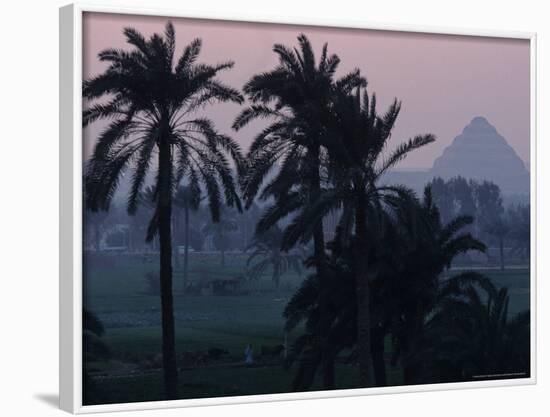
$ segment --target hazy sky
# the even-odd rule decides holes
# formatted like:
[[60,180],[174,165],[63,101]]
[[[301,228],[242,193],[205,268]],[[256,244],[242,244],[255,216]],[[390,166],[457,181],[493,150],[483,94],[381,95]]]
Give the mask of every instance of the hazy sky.
[[[434,133],[437,137],[436,143],[413,153],[399,166],[403,168],[428,167],[475,116],[485,116],[506,139],[524,161],[529,165],[530,105],[530,61],[529,42],[524,40],[419,34],[399,32],[233,22],[174,18],[177,55],[194,38],[201,37],[204,45],[198,61],[212,64],[228,60],[235,61],[234,69],[224,72],[220,79],[239,89],[253,74],[273,68],[278,61],[271,48],[276,42],[295,47],[297,34],[304,33],[311,39],[318,56],[324,42],[328,42],[329,52],[338,54],[341,59],[338,75],[342,75],[357,66],[367,78],[370,92],[376,92],[380,111],[384,110],[395,96],[402,101],[402,109],[391,140],[393,148],[401,141],[419,133]],[[163,32],[167,18],[96,13],[84,13],[83,45],[84,78],[100,73],[106,66],[97,59],[97,53],[106,48],[129,48],[122,33],[124,27],[131,26],[148,36],[155,32]],[[245,150],[261,124],[254,124],[236,133],[229,128],[240,107],[232,104],[216,104],[206,109],[218,129],[233,136]],[[85,131],[85,155],[89,154],[101,125],[96,124]]]

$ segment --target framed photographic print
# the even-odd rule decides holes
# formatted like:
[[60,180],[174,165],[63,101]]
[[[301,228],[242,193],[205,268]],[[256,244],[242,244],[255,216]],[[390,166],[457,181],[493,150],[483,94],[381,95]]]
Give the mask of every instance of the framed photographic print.
[[60,9],[60,400],[62,409],[77,413],[511,385],[535,384],[535,35],[300,20],[273,21],[232,16],[189,16],[186,12],[72,5]]

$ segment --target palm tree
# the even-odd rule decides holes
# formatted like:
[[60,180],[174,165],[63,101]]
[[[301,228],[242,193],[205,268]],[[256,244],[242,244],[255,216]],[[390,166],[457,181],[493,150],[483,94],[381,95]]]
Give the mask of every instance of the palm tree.
[[[275,202],[265,213],[258,225],[258,232],[266,231],[280,219],[317,200],[322,190],[322,162],[325,154],[322,143],[333,90],[336,86],[345,91],[366,83],[357,69],[335,81],[335,73],[340,61],[337,55],[328,55],[328,46],[324,44],[318,64],[312,46],[306,35],[298,36],[299,48],[292,49],[280,44],[274,44],[273,51],[278,55],[279,63],[274,69],[254,76],[244,85],[244,91],[252,104],[240,113],[232,126],[237,130],[257,119],[270,119],[271,123],[254,138],[247,157],[248,168],[242,171],[241,182],[244,197],[248,208],[259,193],[262,199],[274,198]],[[326,291],[327,283],[325,243],[322,221],[318,220],[313,227],[314,259],[320,282],[320,305],[319,336],[324,346],[328,335],[328,322],[326,318]],[[334,385],[334,366],[332,358],[324,352],[323,357],[324,386],[331,389]],[[278,172],[261,190],[263,184],[272,168],[279,163]]]
[[227,248],[227,244],[228,234],[237,230],[238,228],[238,222],[236,216],[228,210],[223,210],[218,221],[217,222],[213,221],[205,225],[202,230],[206,235],[210,234],[215,247],[220,250],[221,256],[221,265],[225,267],[225,252]]
[[101,338],[105,331],[102,323],[95,314],[84,307],[82,313],[82,326],[83,330],[82,349],[84,366],[83,373],[83,388],[82,392],[84,404],[91,404],[97,400],[97,391],[91,378],[88,369],[87,363],[89,362],[108,359],[111,355],[111,351]]
[[84,232],[85,236],[91,236],[93,231],[93,235],[90,239],[93,243],[93,247],[95,251],[99,252],[101,248],[102,235],[104,231],[107,227],[106,223],[107,223],[108,218],[107,214],[103,212],[97,213],[90,213],[85,217]]
[[393,256],[400,259],[399,264],[392,263],[390,268],[385,270],[382,279],[380,295],[383,300],[382,308],[386,319],[390,324],[389,329],[392,335],[394,349],[393,363],[400,359],[403,370],[404,383],[408,384],[419,383],[422,376],[422,369],[428,362],[423,354],[426,343],[426,323],[435,310],[450,296],[459,296],[465,289],[474,285],[480,287],[488,285],[488,279],[479,273],[472,271],[465,271],[446,278],[453,260],[458,256],[469,251],[485,252],[486,248],[484,244],[470,234],[468,229],[474,220],[471,216],[457,216],[443,223],[438,207],[433,202],[431,188],[426,186],[423,200],[413,206],[405,205],[398,207],[395,212],[397,248],[393,246]]
[[[442,223],[437,209],[432,203],[430,190],[426,189],[423,201],[413,200],[403,201],[391,211],[385,208],[382,213],[382,223],[376,229],[370,228],[369,233],[372,243],[369,247],[370,303],[370,324],[371,340],[370,347],[376,386],[386,386],[385,337],[391,332],[394,347],[393,363],[400,359],[406,383],[418,382],[420,375],[419,364],[426,366],[430,361],[429,354],[434,344],[426,345],[426,324],[429,318],[446,298],[459,296],[464,289],[474,285],[482,287],[488,282],[486,278],[474,272],[467,271],[445,279],[444,274],[455,257],[469,250],[484,250],[484,245],[463,230],[473,219],[459,216],[448,223]],[[338,282],[331,287],[330,305],[331,329],[329,344],[335,355],[347,350],[352,352],[348,360],[359,361],[357,322],[356,263],[353,247],[355,240],[343,239],[345,221],[341,221],[334,240],[329,243],[331,254],[328,264],[332,274],[338,277]],[[315,296],[318,290],[318,280],[314,274],[307,278],[288,304],[284,312],[288,331],[304,321],[306,332],[295,341],[289,361],[298,362],[298,369],[293,386],[297,389],[308,389],[313,381],[314,370],[318,365],[318,342],[311,331],[318,319],[318,309]]]
[[353,248],[357,304],[357,354],[359,365],[360,382],[364,386],[372,386],[370,341],[370,307],[369,248],[374,242],[368,235],[382,224],[383,206],[391,209],[402,201],[414,199],[413,193],[404,187],[394,186],[380,187],[378,183],[381,177],[398,163],[409,153],[434,141],[435,137],[430,134],[417,136],[398,146],[387,158],[382,158],[400,109],[400,104],[396,99],[383,116],[377,115],[375,95],[370,98],[366,90],[359,87],[352,93],[347,89],[337,89],[333,94],[333,101],[325,141],[329,156],[328,171],[333,187],[320,193],[310,206],[294,219],[289,229],[288,242],[303,241],[308,238],[312,225],[331,211],[343,209],[344,222],[350,233],[354,224]]
[[507,236],[510,232],[511,227],[510,227],[502,216],[497,217],[499,218],[494,219],[487,224],[484,230],[489,234],[493,236],[498,240],[499,248],[500,269],[503,270],[505,269],[504,250],[504,241]]
[[[356,342],[356,324],[357,316],[354,278],[349,247],[349,243],[337,238],[327,244],[330,252],[327,262],[327,269],[332,278],[328,282],[329,286],[327,305],[327,312],[329,324],[329,334],[325,345],[321,347],[318,332],[320,316],[319,305],[319,278],[316,272],[312,273],[303,280],[301,285],[288,302],[283,313],[286,320],[285,331],[289,332],[296,328],[303,323],[305,331],[294,340],[286,364],[287,368],[296,363],[297,369],[293,381],[293,389],[302,391],[310,389],[314,381],[317,369],[322,365],[322,351],[328,352],[334,358],[348,350],[353,353],[347,357],[348,362],[353,360],[355,356],[353,352]],[[306,265],[312,264],[313,259],[308,258]]]
[[480,288],[469,287],[453,297],[447,297],[438,307],[426,325],[427,331],[436,349],[426,353],[434,363],[434,373],[441,382],[464,380],[471,380],[475,377],[491,378],[491,375],[507,373],[519,377],[528,377],[530,370],[530,311],[521,312],[510,319],[508,310],[509,300],[507,287],[498,288],[489,281]]
[[261,214],[261,211],[257,204],[252,203],[250,207],[244,212],[239,217],[239,226],[240,234],[242,238],[242,243],[240,246],[243,252],[247,250],[247,248],[251,242],[254,237],[255,228]]
[[505,218],[510,226],[510,230],[507,236],[512,242],[512,248],[511,252],[519,256],[522,261],[524,261],[529,258],[530,248],[530,206],[528,205],[519,204],[511,206],[507,209]]
[[[303,260],[302,256],[295,250],[291,252],[285,252],[281,250],[283,232],[278,226],[274,226],[273,228],[261,234],[256,235],[252,243],[247,249],[254,249],[247,261],[247,265],[249,277],[253,279],[259,279],[270,266],[272,269],[272,279],[278,292],[280,284],[280,279],[287,271],[292,270],[298,274],[301,274],[301,264]],[[251,266],[256,258],[261,259]]]
[[83,83],[83,96],[89,103],[83,113],[84,127],[101,118],[110,122],[98,138],[93,154],[87,164],[85,185],[87,204],[93,211],[107,210],[125,170],[131,170],[127,211],[133,215],[137,210],[140,192],[149,174],[154,171],[156,208],[149,227],[149,237],[159,234],[162,319],[162,346],[165,394],[167,399],[177,398],[177,376],[172,285],[172,257],[171,226],[173,189],[185,176],[192,187],[199,187],[199,182],[205,183],[213,218],[218,221],[221,202],[220,182],[228,205],[240,205],[228,160],[228,153],[239,166],[241,159],[239,147],[228,137],[218,133],[209,119],[191,115],[207,103],[230,101],[240,103],[244,100],[240,93],[216,80],[217,73],[232,68],[232,61],[213,66],[195,63],[202,47],[200,39],[192,40],[174,66],[175,34],[173,25],[167,22],[164,35],[154,34],[148,39],[132,28],[123,29],[131,50],[107,49],[99,53],[99,59],[109,64],[105,71]]
[[188,282],[188,255],[190,242],[189,233],[190,228],[189,224],[190,210],[197,211],[200,205],[201,199],[201,192],[200,188],[194,188],[189,185],[180,185],[177,189],[174,199],[174,204],[178,207],[183,209],[184,213],[184,253],[183,274],[182,291],[185,292]]

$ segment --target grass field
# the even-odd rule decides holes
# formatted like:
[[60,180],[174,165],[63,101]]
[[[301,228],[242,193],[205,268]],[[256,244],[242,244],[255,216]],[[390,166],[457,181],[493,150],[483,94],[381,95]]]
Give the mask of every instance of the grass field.
[[[290,391],[294,369],[284,370],[281,358],[259,357],[260,346],[274,346],[284,342],[282,312],[289,298],[304,276],[289,275],[282,278],[282,290],[274,293],[270,277],[266,275],[258,282],[248,283],[252,295],[240,296],[197,296],[181,295],[181,269],[175,269],[175,294],[176,346],[180,371],[179,389],[181,398],[189,398],[286,392]],[[85,305],[100,317],[106,328],[103,338],[112,353],[110,361],[88,363],[87,368],[91,376],[90,403],[107,403],[158,400],[162,399],[162,386],[159,353],[161,349],[160,302],[158,295],[147,294],[147,273],[156,273],[158,267],[155,260],[130,255],[104,256],[93,255],[85,259]],[[241,254],[227,254],[225,267],[220,266],[219,254],[195,254],[190,256],[190,280],[200,280],[207,276],[234,278],[242,275],[245,268],[246,256]],[[504,270],[483,270],[498,286],[507,286],[510,291],[510,315],[529,307],[529,274],[527,269]],[[184,356],[190,352],[203,352],[213,348],[221,348],[229,352],[220,359],[206,364],[186,364]],[[357,388],[357,371],[353,366],[341,363],[337,367],[337,388]],[[244,350],[247,344],[253,345],[257,362],[254,366],[243,366]],[[393,386],[401,383],[400,369],[388,367],[388,382]],[[317,383],[312,389],[321,388]],[[295,335],[289,334],[290,342]]]

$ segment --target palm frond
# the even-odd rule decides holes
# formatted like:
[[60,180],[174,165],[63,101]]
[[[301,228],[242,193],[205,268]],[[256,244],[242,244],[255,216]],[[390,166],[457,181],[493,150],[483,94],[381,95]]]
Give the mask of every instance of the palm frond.
[[421,135],[416,136],[408,141],[399,145],[392,153],[389,158],[382,162],[381,166],[377,169],[375,177],[378,177],[393,167],[399,162],[403,160],[409,153],[413,151],[429,144],[435,141],[435,136],[431,134]]

